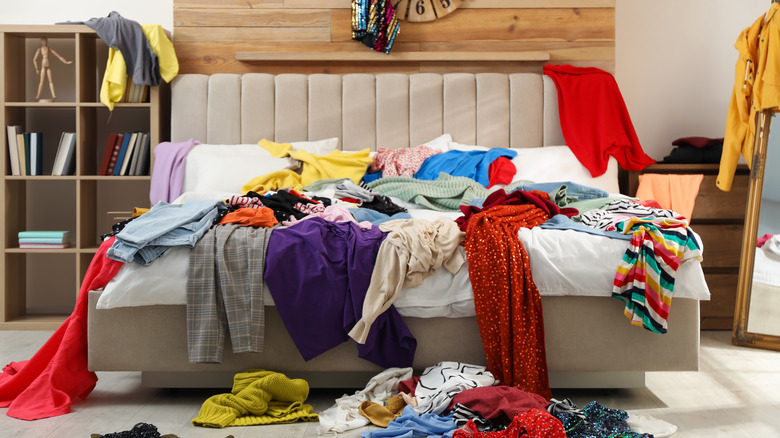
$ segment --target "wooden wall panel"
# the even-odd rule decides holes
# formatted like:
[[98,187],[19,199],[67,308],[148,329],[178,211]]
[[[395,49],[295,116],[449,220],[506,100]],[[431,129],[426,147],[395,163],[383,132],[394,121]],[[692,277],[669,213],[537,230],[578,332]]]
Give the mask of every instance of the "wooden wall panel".
[[[241,73],[254,72],[279,73],[368,73],[389,72],[406,73],[429,72],[539,72],[546,62],[532,61],[442,62],[424,61],[412,62],[330,61],[326,62],[256,61],[236,61],[236,51],[265,52],[372,52],[369,48],[351,39],[351,0],[174,0],[174,42],[182,73]],[[550,63],[597,67],[614,73],[615,0],[465,0],[459,9],[441,19],[425,23],[401,22],[401,30],[391,52],[549,52]]]

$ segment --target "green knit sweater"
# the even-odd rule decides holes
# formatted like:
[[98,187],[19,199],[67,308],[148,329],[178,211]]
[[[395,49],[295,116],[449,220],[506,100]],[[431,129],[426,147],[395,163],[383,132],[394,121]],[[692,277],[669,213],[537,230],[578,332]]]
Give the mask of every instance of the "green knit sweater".
[[298,421],[318,421],[318,416],[311,405],[304,403],[308,395],[309,389],[308,383],[302,379],[291,379],[280,373],[261,370],[249,370],[234,376],[234,383],[231,393],[215,395],[209,398],[204,402],[198,415],[192,422],[197,426],[219,428],[230,426],[243,426],[290,423]]

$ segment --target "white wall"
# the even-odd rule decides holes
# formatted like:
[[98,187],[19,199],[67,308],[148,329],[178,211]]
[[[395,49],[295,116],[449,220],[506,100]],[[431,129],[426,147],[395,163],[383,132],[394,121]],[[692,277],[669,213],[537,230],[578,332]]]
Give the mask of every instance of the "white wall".
[[[649,2],[616,0],[616,76],[640,140],[646,152],[658,161],[669,153],[674,139],[687,136],[723,137],[727,109],[734,78],[734,67],[738,54],[733,45],[740,31],[754,22],[770,5],[770,0],[656,0]],[[104,16],[114,9],[127,18],[143,23],[158,23],[173,31],[173,0],[104,1],[100,0],[28,0],[14,3],[13,7],[6,7],[0,18],[0,24],[51,24],[59,21],[76,20],[83,21],[93,17]]]
[[167,30],[173,31],[173,0],[135,0],[131,1],[103,0],[23,0],[19,1],[3,0],[4,5],[3,12],[0,16],[0,24],[53,24],[66,21],[85,21],[94,17],[104,17],[114,10],[118,12],[124,17],[138,22],[142,24],[160,24]]
[[771,4],[770,0],[658,0],[642,2],[625,0],[616,0],[616,77],[641,143],[646,153],[659,161],[672,150],[671,142],[675,139],[688,136],[723,137],[728,104],[734,84],[734,69],[738,54],[733,45],[740,32],[766,12]]

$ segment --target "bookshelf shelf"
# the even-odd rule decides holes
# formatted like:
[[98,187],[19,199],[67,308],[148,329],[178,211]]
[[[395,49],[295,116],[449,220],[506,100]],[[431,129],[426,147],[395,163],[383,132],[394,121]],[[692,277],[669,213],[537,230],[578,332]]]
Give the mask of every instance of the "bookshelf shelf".
[[[110,133],[131,132],[147,132],[151,147],[168,138],[160,107],[166,94],[162,86],[148,89],[148,101],[143,103],[117,103],[112,112],[99,102],[100,87],[109,47],[89,27],[81,25],[0,25],[0,125],[3,129],[0,179],[4,188],[0,193],[5,208],[0,236],[0,276],[2,280],[0,306],[0,329],[56,329],[72,311],[81,280],[100,243],[99,236],[111,231],[108,211],[130,210],[136,206],[148,206],[149,176],[106,176],[98,174]],[[42,132],[42,175],[26,176],[13,175],[7,130],[7,126],[20,126],[23,132]],[[43,36],[47,37],[49,46],[72,63],[67,65],[54,58],[50,60],[57,97],[54,102],[38,102],[36,98],[39,81],[31,62]],[[18,248],[17,232],[27,230],[68,230],[70,238],[70,248]],[[75,144],[72,162],[64,176],[52,176],[61,137],[64,132],[75,132]],[[49,97],[48,83],[44,82],[42,98]]]

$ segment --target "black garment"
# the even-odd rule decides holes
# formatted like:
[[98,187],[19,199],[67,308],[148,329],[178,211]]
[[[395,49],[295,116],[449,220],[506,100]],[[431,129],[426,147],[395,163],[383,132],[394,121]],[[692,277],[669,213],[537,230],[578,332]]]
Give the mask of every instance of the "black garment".
[[145,423],[138,423],[130,430],[110,433],[105,435],[95,434],[90,434],[91,438],[177,438],[177,436],[172,434],[161,435],[158,431],[157,427],[151,424]]
[[372,201],[365,201],[359,206],[362,208],[367,208],[392,216],[397,213],[406,212],[408,210],[394,203],[389,197],[380,195],[376,195]]
[[688,145],[682,145],[672,149],[671,153],[660,162],[665,163],[692,164],[716,164],[720,163],[723,145],[721,141],[720,143],[710,147],[700,148]]
[[298,204],[317,204],[317,201],[299,197],[286,191],[279,191],[271,195],[264,196],[250,190],[245,196],[259,199],[265,207],[271,208],[274,212],[274,215],[278,222],[289,221],[291,216],[301,220],[309,214],[294,208]]

